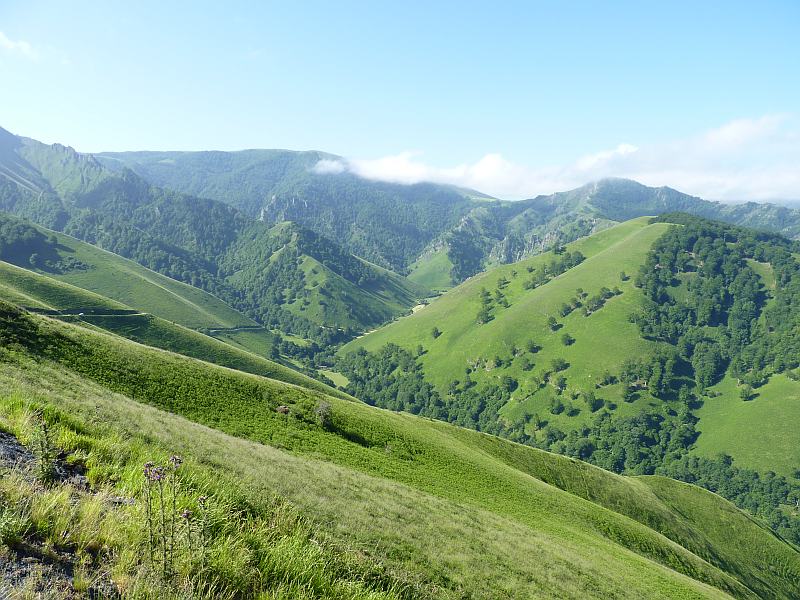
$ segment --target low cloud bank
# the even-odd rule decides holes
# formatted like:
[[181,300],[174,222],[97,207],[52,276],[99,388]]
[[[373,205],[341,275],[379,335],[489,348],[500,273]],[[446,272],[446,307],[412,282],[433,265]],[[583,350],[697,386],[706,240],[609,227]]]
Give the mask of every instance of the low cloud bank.
[[739,119],[692,137],[647,147],[639,147],[623,142],[612,149],[580,157],[570,164],[544,167],[534,167],[513,163],[499,154],[487,154],[474,163],[442,168],[426,164],[419,153],[406,152],[376,159],[356,159],[322,160],[313,169],[319,173],[352,173],[367,179],[406,184],[425,182],[451,184],[475,189],[500,198],[519,199],[566,190],[606,177],[625,177],[653,186],[665,185],[705,198],[726,201],[800,199],[800,127],[792,115],[768,115],[755,119]]

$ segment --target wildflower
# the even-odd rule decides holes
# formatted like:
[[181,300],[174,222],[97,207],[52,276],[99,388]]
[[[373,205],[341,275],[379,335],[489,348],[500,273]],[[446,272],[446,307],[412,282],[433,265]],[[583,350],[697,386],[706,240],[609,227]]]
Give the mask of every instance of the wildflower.
[[189,521],[191,521],[192,517],[192,512],[188,509],[184,509],[181,514],[181,517],[188,522]]
[[174,455],[169,458],[169,461],[173,468],[177,470],[181,465],[183,461],[182,457],[178,455]]
[[146,464],[144,472],[145,477],[150,481],[156,482],[164,480],[165,475],[165,471],[163,466],[150,464],[149,468]]
[[205,508],[208,498],[206,495],[202,495],[198,497],[198,503],[201,508]]

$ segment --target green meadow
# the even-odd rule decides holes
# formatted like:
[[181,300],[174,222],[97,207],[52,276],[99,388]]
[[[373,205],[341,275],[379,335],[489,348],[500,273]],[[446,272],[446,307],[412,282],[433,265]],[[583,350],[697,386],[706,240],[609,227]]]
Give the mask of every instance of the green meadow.
[[800,464],[800,436],[797,431],[800,420],[800,383],[781,374],[772,376],[766,384],[756,389],[751,400],[741,400],[735,380],[728,376],[712,388],[711,396],[704,399],[702,407],[697,410],[700,434],[694,451],[698,454],[712,457],[722,451],[732,456],[737,464],[761,471],[773,471],[788,476],[795,472]]
[[63,234],[42,229],[49,235],[56,235],[60,254],[74,258],[89,266],[87,270],[72,270],[62,274],[54,273],[52,277],[106,297],[141,311],[156,314],[165,319],[194,329],[204,327],[231,328],[256,325],[255,323],[214,296],[194,287],[181,283],[150,270],[132,261],[90,245]]
[[[266,339],[271,342],[273,335],[264,329],[238,331],[224,330],[214,332],[218,339],[150,314],[136,313],[127,306],[96,294],[46,276],[0,261],[0,299],[21,306],[62,311],[88,311],[82,316],[70,314],[59,317],[86,326],[91,326],[112,332],[142,344],[175,352],[231,368],[338,395],[343,395],[332,388],[290,368],[267,359]],[[126,311],[135,314],[117,314]],[[91,314],[90,309],[100,314]]]
[[[74,419],[158,445],[214,472],[218,480],[256,505],[275,494],[301,512],[327,540],[381,564],[394,581],[406,582],[414,597],[620,598],[756,597],[766,594],[793,595],[800,584],[800,553],[760,524],[717,496],[695,487],[655,477],[631,478],[618,476],[580,462],[446,424],[389,412],[137,345],[121,338],[46,318],[22,315],[5,305],[1,331],[7,342],[0,369],[2,388],[72,415]],[[330,407],[324,420],[317,415],[322,404]]]
[[[563,371],[569,390],[591,390],[605,371],[617,372],[624,360],[645,354],[654,344],[641,338],[636,326],[629,322],[628,315],[637,308],[642,296],[633,284],[633,278],[652,244],[670,225],[652,224],[644,218],[630,221],[568,245],[567,250],[581,252],[587,259],[538,288],[526,290],[523,283],[529,276],[528,269],[534,269],[553,260],[551,252],[516,263],[495,268],[469,279],[411,316],[402,318],[344,346],[338,353],[342,354],[361,348],[373,351],[390,342],[412,351],[421,345],[424,351],[421,361],[427,378],[443,393],[451,381],[463,378],[467,366],[480,364],[471,375],[473,380],[511,376],[520,384],[506,410],[509,417],[516,418],[525,414],[545,413],[555,392],[548,386],[540,387],[533,378],[550,367],[554,359],[564,359],[570,365]],[[577,309],[564,318],[559,314],[560,306],[574,297],[578,288],[593,296],[602,288],[617,286],[623,293],[609,299],[604,306],[586,318]],[[478,324],[475,318],[481,307],[480,294],[483,289],[493,293],[501,279],[509,281],[501,290],[510,307],[494,306],[490,322]],[[641,410],[639,403],[623,403],[621,386],[608,386],[601,393],[617,404],[620,415]],[[578,419],[564,415],[553,415],[553,422],[570,428],[588,419],[588,414]],[[529,340],[541,348],[533,354],[524,351]],[[559,328],[554,331],[547,325],[550,316],[558,318]],[[575,339],[568,347],[561,341],[565,333]],[[497,356],[505,366],[495,369],[491,363]],[[431,333],[436,326],[442,334],[434,340]],[[625,282],[619,277],[622,270],[630,277]]]

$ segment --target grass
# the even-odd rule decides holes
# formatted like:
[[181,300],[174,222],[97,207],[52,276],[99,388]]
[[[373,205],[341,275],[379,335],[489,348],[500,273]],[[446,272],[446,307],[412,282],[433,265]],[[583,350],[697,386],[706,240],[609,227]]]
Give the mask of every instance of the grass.
[[352,328],[357,330],[367,326],[374,326],[387,321],[405,312],[416,303],[418,298],[428,295],[428,290],[410,282],[391,272],[369,263],[370,267],[382,275],[376,282],[360,286],[340,276],[323,264],[310,256],[303,256],[300,266],[305,278],[307,294],[286,306],[291,312],[328,327]]
[[349,382],[348,378],[337,372],[323,369],[319,372],[332,380],[337,387],[346,387]]
[[712,458],[722,450],[734,458],[737,465],[761,471],[770,471],[789,476],[795,471],[800,463],[800,447],[798,443],[797,426],[800,421],[800,382],[796,382],[781,374],[772,376],[765,385],[754,390],[754,399],[742,401],[735,380],[728,376],[711,389],[713,397],[705,398],[702,406],[697,412],[699,422],[697,427],[700,433],[693,452]]
[[[149,314],[107,314],[93,315],[88,312],[81,317],[73,316],[62,317],[87,326],[95,326],[143,344],[179,353],[223,366],[340,396],[344,395],[330,387],[290,368],[267,359],[255,353],[265,348],[274,335],[265,330],[216,331],[215,336],[223,341]],[[110,312],[130,310],[127,306],[74,286],[0,261],[0,275],[4,279],[0,286],[0,300],[31,307],[60,310],[93,309]]]
[[409,280],[417,283],[431,290],[438,291],[444,291],[450,289],[452,286],[451,270],[453,266],[444,248],[432,254],[419,259],[410,266]]
[[[207,468],[253,502],[275,492],[314,520],[315,526],[340,545],[352,547],[440,598],[561,597],[679,598],[770,595],[790,597],[800,589],[800,556],[796,550],[725,501],[699,489],[654,478],[626,478],[565,458],[441,423],[372,408],[135,345],[120,339],[39,317],[8,320],[0,335],[14,336],[0,364],[0,386],[33,395],[79,419],[112,429],[124,436],[142,436]],[[320,427],[313,413],[320,400],[332,405],[332,425]],[[275,410],[278,405],[289,406],[288,414]]]
[[55,278],[145,312],[155,314],[167,320],[192,328],[212,327],[227,328],[256,325],[255,323],[214,296],[196,288],[176,281],[141,266],[134,262],[80,241],[67,235],[40,228],[45,234],[57,236],[60,255],[72,257],[90,266],[88,270],[75,270],[62,274],[50,274]]
[[19,305],[29,307],[60,310],[76,308],[105,310],[109,311],[130,308],[123,304],[89,291],[73,286],[61,283],[49,276],[38,274],[26,269],[21,268],[6,262],[0,261],[0,293],[4,299]]
[[[627,318],[643,298],[631,281],[653,243],[670,225],[649,223],[647,218],[627,222],[568,245],[568,249],[581,251],[587,257],[584,262],[536,289],[524,290],[523,282],[530,277],[527,270],[547,263],[554,257],[549,253],[492,269],[474,277],[440,297],[423,310],[351,342],[340,350],[340,355],[360,347],[373,351],[391,341],[412,351],[420,344],[426,352],[421,360],[427,379],[443,393],[451,381],[464,378],[465,369],[479,360],[492,360],[496,355],[506,361],[503,368],[479,367],[471,376],[474,381],[493,380],[508,374],[520,383],[504,413],[514,421],[528,414],[539,413],[562,429],[568,430],[588,421],[591,413],[576,403],[581,412],[576,416],[550,415],[547,408],[556,391],[549,386],[540,387],[533,381],[558,358],[566,360],[570,365],[564,372],[569,390],[590,390],[606,369],[616,374],[624,360],[647,353],[655,345],[640,338],[637,327]],[[560,306],[575,296],[577,287],[594,296],[603,287],[620,287],[623,293],[611,299],[597,312],[585,318],[578,309],[566,317],[559,316]],[[510,281],[502,291],[510,305],[507,309],[496,306],[492,311],[493,319],[485,324],[477,324],[481,288],[494,292],[501,277]],[[616,403],[618,415],[639,412],[645,399],[630,403],[622,403],[622,388],[617,384],[598,391],[598,396]],[[532,339],[542,348],[535,354],[524,353],[525,343]],[[548,316],[556,316],[561,326],[554,332],[547,325]],[[567,347],[561,341],[565,332],[576,340]],[[523,370],[523,357],[535,363],[531,370]],[[434,340],[431,331],[436,326],[443,334]],[[632,277],[625,282],[620,279],[621,270]],[[514,357],[514,348],[524,350]]]
[[[361,262],[357,269],[340,265],[336,259],[315,258],[317,251],[307,250],[315,256],[305,254],[303,238],[307,235],[295,223],[283,222],[271,228],[270,233],[281,240],[281,245],[273,252],[230,275],[227,280],[235,286],[240,283],[246,287],[251,279],[261,277],[262,263],[276,264],[290,255],[291,264],[280,267],[295,271],[291,278],[303,284],[301,288],[293,291],[291,301],[283,305],[286,310],[322,326],[332,328],[348,328],[358,331],[377,326],[409,310],[418,300],[430,294],[427,289],[383,268],[362,259],[353,259]],[[255,245],[249,250],[255,255],[262,255],[264,239],[250,242]],[[279,285],[289,285],[284,276]],[[318,242],[323,247],[327,242]],[[361,274],[365,274],[365,278],[360,280]]]
[[223,329],[207,330],[211,336],[230,345],[261,357],[265,357],[270,356],[272,348],[279,340],[279,336],[264,328],[257,329]]
[[[214,469],[190,461],[177,470],[175,505],[166,507],[171,512],[197,515],[197,523],[178,517],[174,536],[167,539],[171,552],[169,576],[162,575],[159,563],[151,564],[148,555],[148,529],[142,464],[154,460],[167,461],[165,447],[139,436],[125,438],[111,428],[86,425],[45,402],[49,421],[56,433],[58,446],[76,462],[85,466],[91,489],[86,491],[65,482],[45,487],[13,470],[0,479],[0,496],[6,528],[13,521],[14,535],[3,538],[7,561],[14,562],[16,552],[41,553],[45,564],[52,553],[55,560],[70,561],[76,571],[72,587],[65,581],[42,578],[46,596],[30,590],[31,597],[67,597],[69,587],[90,597],[111,580],[124,598],[288,598],[389,599],[402,597],[408,586],[386,574],[379,565],[336,546],[313,532],[309,522],[273,495],[254,503],[227,481],[220,480]],[[25,441],[31,438],[31,414],[37,405],[38,394],[18,392],[0,397],[0,426]],[[115,502],[121,496],[134,502]],[[26,598],[24,588],[16,592]]]

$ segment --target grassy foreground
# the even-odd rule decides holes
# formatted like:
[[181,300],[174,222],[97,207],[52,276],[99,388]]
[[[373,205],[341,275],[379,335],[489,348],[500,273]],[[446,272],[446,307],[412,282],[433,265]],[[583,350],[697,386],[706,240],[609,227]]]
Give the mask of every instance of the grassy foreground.
[[[658,478],[623,478],[579,462],[448,425],[376,409],[139,346],[113,336],[38,317],[28,317],[7,307],[0,328],[4,347],[0,386],[71,415],[75,422],[186,456],[187,464],[209,469],[213,479],[257,507],[277,494],[313,523],[313,532],[377,565],[389,587],[377,589],[383,595],[407,588],[413,597],[537,598],[566,597],[692,598],[707,597],[793,597],[800,589],[800,553],[721,498],[694,487]],[[136,572],[135,563],[121,569]]]

